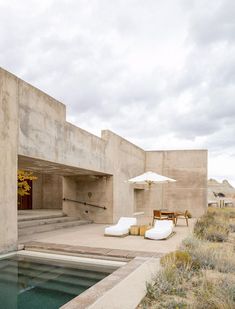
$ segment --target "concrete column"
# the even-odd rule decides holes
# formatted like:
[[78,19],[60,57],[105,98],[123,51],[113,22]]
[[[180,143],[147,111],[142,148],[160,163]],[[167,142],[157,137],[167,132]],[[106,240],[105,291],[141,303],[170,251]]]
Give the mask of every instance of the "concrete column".
[[17,155],[18,133],[18,85],[17,78],[0,68],[0,169],[1,173],[0,178],[0,253],[16,250],[17,246]]

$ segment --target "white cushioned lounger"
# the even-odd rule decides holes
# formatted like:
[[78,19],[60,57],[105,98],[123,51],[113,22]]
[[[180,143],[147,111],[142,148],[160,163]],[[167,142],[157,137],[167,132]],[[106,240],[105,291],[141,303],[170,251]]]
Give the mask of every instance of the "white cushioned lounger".
[[105,236],[125,236],[129,234],[129,229],[132,225],[136,225],[137,221],[136,218],[130,217],[121,217],[116,225],[108,226],[110,227],[105,228]]
[[145,238],[156,240],[159,240],[164,239],[170,236],[173,231],[173,224],[172,220],[156,220],[153,228],[146,231],[145,234]]

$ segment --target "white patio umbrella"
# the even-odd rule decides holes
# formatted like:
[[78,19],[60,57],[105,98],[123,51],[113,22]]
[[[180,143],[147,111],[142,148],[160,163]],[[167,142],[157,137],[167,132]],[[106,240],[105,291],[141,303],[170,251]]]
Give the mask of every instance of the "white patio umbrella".
[[[149,189],[150,189],[151,185],[157,183],[155,184],[160,183],[164,184],[165,183],[176,182],[176,180],[162,175],[158,174],[154,172],[149,171],[133,178],[129,179],[128,182],[139,184],[147,184]],[[162,203],[163,204],[164,204],[163,200]]]
[[156,173],[154,172],[149,171],[133,178],[129,179],[128,182],[139,184],[148,184],[149,188],[151,185],[151,184],[158,183],[164,183],[175,182],[176,180]]

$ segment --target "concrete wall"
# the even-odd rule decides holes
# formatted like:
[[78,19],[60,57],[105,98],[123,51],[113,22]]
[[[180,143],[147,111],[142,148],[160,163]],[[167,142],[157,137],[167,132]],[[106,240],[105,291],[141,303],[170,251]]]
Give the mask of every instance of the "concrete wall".
[[106,130],[102,132],[102,138],[107,142],[105,152],[106,158],[107,169],[109,169],[113,175],[113,221],[115,222],[122,216],[132,216],[134,212],[134,193],[132,185],[127,182],[127,180],[144,172],[145,166],[145,151],[142,149],[110,131]]
[[[89,207],[84,207],[76,203],[68,202],[64,202],[63,207],[63,211],[70,215],[75,215],[79,217],[90,219],[98,223],[110,223],[115,222],[122,216],[133,216],[134,211],[134,193],[132,185],[127,182],[128,179],[144,172],[145,164],[145,151],[110,131],[104,130],[102,133],[102,138],[105,143],[105,167],[103,169],[114,176],[101,178],[105,181],[99,180],[93,181],[88,177],[64,177],[64,197],[70,197],[72,199],[85,201],[89,202],[88,192],[92,192],[93,200],[94,204],[104,204],[108,209],[104,211]],[[89,209],[89,214],[84,213]]]
[[63,212],[70,216],[78,217],[82,219],[86,219],[91,220],[97,223],[113,223],[113,184],[112,177],[104,176],[70,176],[63,178],[63,194],[64,198],[71,199],[77,201],[83,202],[104,207],[108,209],[104,209],[93,207],[88,205],[84,205],[74,202],[68,201],[64,201],[63,206]]
[[32,203],[33,209],[62,209],[62,200],[63,196],[62,181],[62,176],[51,174],[47,174],[33,173],[35,174],[33,175],[37,177],[37,179],[33,181],[32,190]]
[[18,134],[18,79],[4,70],[0,70],[0,168],[1,172],[0,185],[0,253],[15,250],[17,247],[17,156]]
[[146,153],[146,170],[150,170],[177,180],[175,183],[156,185],[152,186],[149,196],[149,206],[148,211],[150,217],[152,214],[152,210],[155,209],[165,208],[171,210],[180,210],[182,211],[188,209],[195,217],[202,215],[205,211],[207,207],[207,150],[183,150],[181,151],[151,151]]
[[66,165],[99,171],[104,171],[105,163],[104,150],[105,152],[105,142],[101,139],[67,122],[66,121],[66,111],[64,105],[44,93],[19,79],[19,125],[19,141],[18,154],[29,157],[36,158]]

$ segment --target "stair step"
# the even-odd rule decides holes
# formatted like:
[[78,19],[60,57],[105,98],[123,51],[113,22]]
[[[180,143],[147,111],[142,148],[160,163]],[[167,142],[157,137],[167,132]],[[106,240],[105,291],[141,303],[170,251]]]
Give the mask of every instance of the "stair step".
[[62,216],[64,217],[60,217],[45,219],[40,219],[28,221],[20,221],[18,224],[18,228],[20,229],[28,227],[38,226],[43,225],[55,223],[69,222],[78,220],[78,218],[72,217]]
[[[44,274],[51,274],[56,276],[63,275],[69,276],[72,278],[78,278],[76,277],[83,278],[89,280],[94,280],[98,281],[102,279],[106,276],[107,276],[107,273],[91,271],[73,268],[66,268],[55,266],[54,267],[50,265],[21,263],[19,263],[17,268],[18,270],[18,274],[27,276],[32,278],[40,276],[39,277]],[[8,263],[8,265],[1,269],[1,274],[5,273],[14,274],[15,274],[16,270],[16,265],[9,265]]]
[[35,220],[48,219],[57,218],[66,217],[66,215],[61,212],[59,215],[59,213],[53,214],[47,214],[37,215],[37,216],[33,214],[32,215],[24,216],[20,216],[19,214],[18,218],[18,222],[22,222]]
[[78,226],[91,223],[93,221],[83,220],[79,220],[75,219],[77,220],[67,222],[55,223],[50,224],[46,224],[39,226],[28,227],[22,228],[19,229],[19,236],[27,235],[37,233],[45,232],[54,230]]
[[95,282],[92,285],[91,282],[81,281],[75,285],[70,283],[61,282],[57,280],[59,278],[51,279],[49,281],[38,278],[32,279],[28,278],[24,276],[18,276],[11,274],[4,274],[4,276],[0,277],[0,282],[3,283],[15,283],[17,279],[17,281],[19,292],[20,293],[29,288],[29,287],[34,288],[40,288],[44,289],[53,290],[65,293],[73,294],[78,295],[77,290],[81,290],[79,289],[85,290],[97,282]]
[[52,290],[56,291],[73,295],[77,295],[90,287],[90,285],[79,285],[75,286],[73,285],[60,283],[52,280],[42,284],[37,285],[36,288],[39,288],[48,290]]
[[58,269],[57,272],[49,272],[51,271],[41,273],[33,272],[27,274],[25,271],[16,272],[9,269],[5,269],[5,270],[1,272],[1,275],[5,280],[10,281],[14,281],[17,275],[17,282],[20,284],[26,284],[30,286],[35,285],[41,285],[49,281],[55,281],[59,283],[59,284],[63,284],[72,286],[76,286],[78,285],[82,286],[89,287],[93,285],[98,281],[101,279],[92,278],[88,278],[83,275],[82,277],[78,276],[75,277],[68,274],[66,269]]

